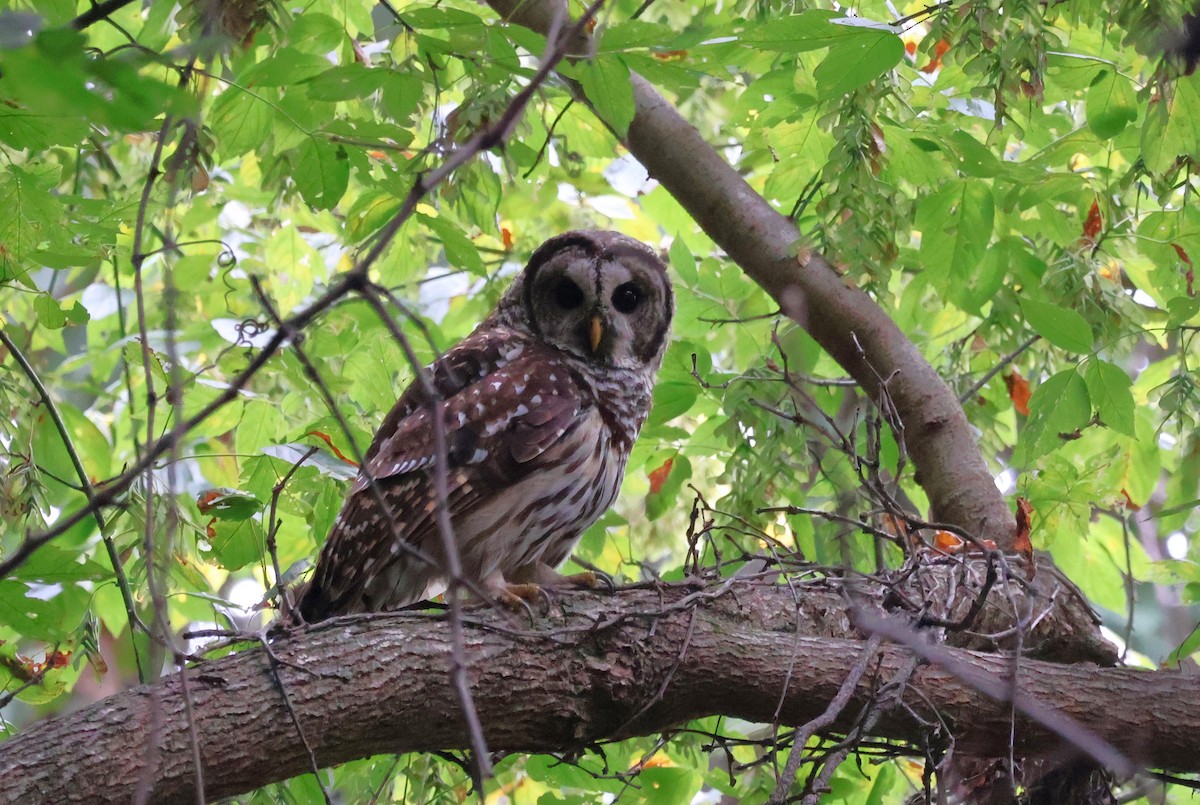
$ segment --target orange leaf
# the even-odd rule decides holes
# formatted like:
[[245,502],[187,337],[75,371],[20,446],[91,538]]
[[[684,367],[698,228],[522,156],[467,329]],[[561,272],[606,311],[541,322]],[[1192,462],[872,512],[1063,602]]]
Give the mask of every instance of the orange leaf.
[[1023,416],[1028,416],[1030,412],[1028,405],[1031,397],[1031,393],[1028,381],[1017,371],[1013,369],[1011,373],[1004,375],[1004,381],[1016,411]]
[[881,530],[889,534],[894,537],[905,537],[909,535],[909,529],[908,524],[904,519],[888,513],[884,513],[881,518]]
[[313,430],[303,434],[306,436],[313,436],[325,442],[331,451],[342,461],[352,466],[359,466],[358,463],[345,456],[333,443],[330,437],[326,434],[317,430]]
[[669,768],[675,765],[671,759],[662,753],[657,753],[638,765],[640,769],[661,768]]
[[70,660],[71,652],[67,651],[60,651],[56,650],[47,654],[43,667],[49,669],[55,669],[65,667]]
[[503,247],[507,250],[512,250],[514,243],[514,238],[512,232],[506,227],[502,227],[501,231]]
[[1103,224],[1102,216],[1097,201],[1093,201],[1088,213],[1083,229],[1083,234],[1086,239],[1090,241],[1094,241],[1097,235],[1101,232]]
[[919,70],[926,73],[931,73],[938,69],[942,66],[942,57],[950,50],[950,45],[946,40],[942,39],[936,43],[934,51],[934,58],[926,65]]
[[1017,527],[1014,542],[1014,549],[1025,557],[1028,561],[1027,570],[1027,577],[1032,579],[1035,571],[1033,548],[1030,538],[1032,506],[1024,497],[1017,497],[1017,504],[1016,519]]
[[218,490],[208,490],[201,493],[197,496],[196,504],[199,512],[203,514],[208,512],[216,501],[223,497],[225,494]]
[[948,531],[942,530],[937,530],[934,535],[934,547],[939,550],[945,553],[954,554],[959,553],[964,548],[964,540]]
[[1194,286],[1195,274],[1193,263],[1186,251],[1178,244],[1172,243],[1172,246],[1182,261],[1189,267],[1185,274],[1187,295],[1191,298],[1195,296]]
[[648,474],[650,482],[650,494],[658,494],[662,489],[670,473],[673,464],[674,458],[669,458],[659,467]]
[[1175,243],[1172,243],[1171,245],[1181,260],[1189,266],[1194,266],[1186,251],[1182,247]]
[[1126,508],[1135,512],[1140,511],[1142,506],[1133,501],[1126,489],[1124,487],[1120,490],[1124,499]]
[[917,41],[909,41],[905,43],[905,51],[908,56],[911,57],[915,55],[917,48]]

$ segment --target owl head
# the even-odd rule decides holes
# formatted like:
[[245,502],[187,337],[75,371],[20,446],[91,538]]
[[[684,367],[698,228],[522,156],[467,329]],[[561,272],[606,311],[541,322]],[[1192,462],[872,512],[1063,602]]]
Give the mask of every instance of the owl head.
[[549,239],[534,252],[522,273],[501,299],[495,315],[501,322],[530,332],[534,336],[586,362],[608,367],[656,370],[661,362],[674,309],[673,295],[665,265],[650,246],[614,231],[571,231]]

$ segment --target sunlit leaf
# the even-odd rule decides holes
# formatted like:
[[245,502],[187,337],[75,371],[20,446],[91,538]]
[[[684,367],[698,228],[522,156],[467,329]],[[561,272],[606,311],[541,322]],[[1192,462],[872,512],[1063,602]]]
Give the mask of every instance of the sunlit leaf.
[[1086,384],[1081,376],[1073,369],[1067,369],[1054,375],[1036,387],[1029,403],[1030,413],[1025,428],[1021,433],[1013,459],[1018,466],[1027,466],[1038,458],[1062,445],[1064,436],[1068,436],[1087,422],[1091,413],[1091,404]]
[[1093,339],[1091,328],[1083,317],[1075,311],[1050,303],[1028,298],[1022,298],[1020,303],[1022,312],[1030,326],[1040,335],[1052,344],[1066,350],[1077,353],[1088,352],[1092,349]]
[[1089,127],[1101,138],[1110,138],[1120,133],[1126,125],[1137,119],[1136,97],[1133,88],[1128,80],[1114,71],[1106,70],[1098,76],[1096,80],[1088,90],[1085,108]]
[[344,148],[339,145],[327,143],[315,138],[310,138],[292,153],[294,168],[293,179],[306,201],[314,207],[326,209],[335,206],[346,190],[349,174],[349,165]]
[[619,135],[625,135],[634,116],[633,91],[629,76],[629,70],[619,56],[603,56],[579,66],[579,78],[588,96],[603,119],[609,123]]
[[863,30],[855,37],[838,42],[816,68],[814,73],[819,91],[823,97],[834,97],[861,87],[892,69],[903,59],[904,49],[902,41],[895,34],[868,30]]
[[1087,364],[1084,375],[1091,400],[1097,414],[1105,425],[1121,433],[1131,436],[1135,436],[1134,419],[1135,402],[1130,389],[1132,383],[1125,371],[1110,362],[1094,358]]

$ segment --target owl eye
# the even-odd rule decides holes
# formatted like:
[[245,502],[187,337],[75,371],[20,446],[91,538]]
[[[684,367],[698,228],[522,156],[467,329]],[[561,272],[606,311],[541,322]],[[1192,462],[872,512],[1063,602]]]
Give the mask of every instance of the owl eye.
[[554,300],[559,307],[565,310],[570,310],[579,307],[584,301],[584,295],[582,291],[574,281],[564,277],[558,282],[553,291]]
[[619,285],[612,294],[612,303],[616,310],[624,314],[632,313],[641,303],[644,297],[640,288],[632,282]]

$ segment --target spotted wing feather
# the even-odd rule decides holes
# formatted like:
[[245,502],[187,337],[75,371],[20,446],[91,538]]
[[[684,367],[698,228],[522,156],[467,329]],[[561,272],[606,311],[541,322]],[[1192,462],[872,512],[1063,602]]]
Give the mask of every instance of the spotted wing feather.
[[[396,608],[421,599],[430,583],[443,575],[445,559],[437,523],[435,474],[438,470],[432,414],[420,385],[414,383],[403,395],[378,432],[324,548],[314,578],[301,603],[301,614],[308,622],[343,613]],[[447,448],[447,506],[452,523],[470,514],[485,496],[535,471],[538,458],[564,437],[589,403],[567,370],[547,371],[557,360],[552,351],[502,327],[471,335],[431,367]]]

